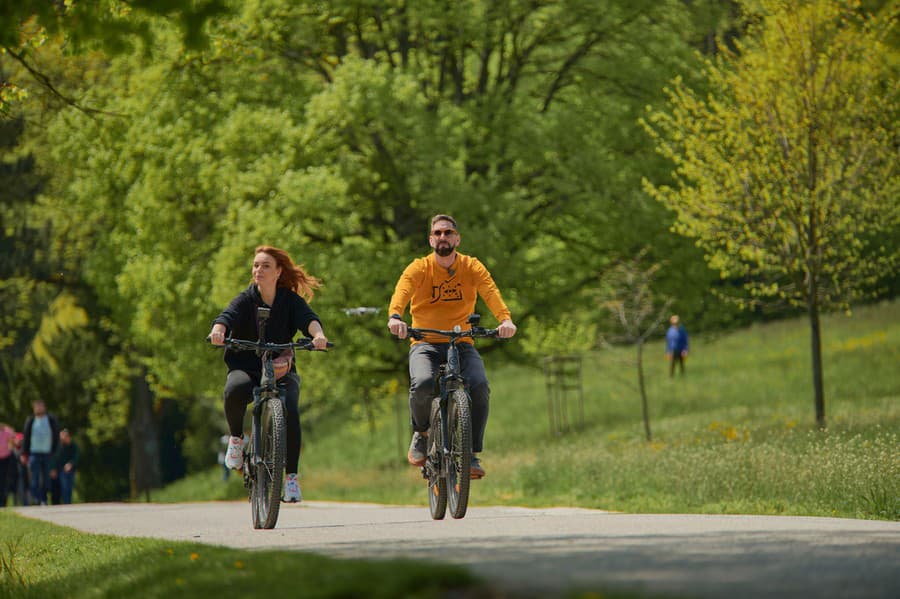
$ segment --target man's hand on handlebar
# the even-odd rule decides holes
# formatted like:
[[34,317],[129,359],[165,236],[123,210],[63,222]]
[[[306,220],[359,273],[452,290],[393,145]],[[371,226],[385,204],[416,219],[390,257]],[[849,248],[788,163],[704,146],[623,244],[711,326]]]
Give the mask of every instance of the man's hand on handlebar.
[[500,338],[510,338],[516,334],[517,328],[514,324],[510,319],[506,319],[501,322],[497,328],[497,336]]
[[405,339],[408,335],[407,330],[408,328],[406,323],[402,319],[396,318],[390,318],[388,322],[388,327],[391,333],[396,336],[400,339]]

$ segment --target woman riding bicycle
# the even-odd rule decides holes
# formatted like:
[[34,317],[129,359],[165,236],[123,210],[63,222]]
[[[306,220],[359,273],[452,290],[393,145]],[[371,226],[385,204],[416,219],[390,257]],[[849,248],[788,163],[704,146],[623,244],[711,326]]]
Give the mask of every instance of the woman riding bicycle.
[[[265,306],[271,309],[265,332],[267,342],[286,343],[291,342],[298,331],[311,338],[316,349],[324,350],[328,343],[320,319],[308,304],[320,282],[310,275],[283,250],[269,246],[261,246],[255,249],[252,270],[252,282],[248,288],[235,297],[214,321],[209,337],[213,345],[222,345],[226,336],[249,340],[258,340],[257,306]],[[224,409],[230,435],[225,459],[227,468],[240,469],[243,463],[243,423],[247,406],[252,400],[252,389],[261,383],[261,361],[255,352],[226,349],[224,357],[228,370],[224,391]],[[276,376],[285,387],[286,429],[286,479],[283,501],[301,502],[301,494],[297,477],[301,443],[301,431],[299,415],[300,378],[293,363],[292,356],[288,355],[276,359]]]

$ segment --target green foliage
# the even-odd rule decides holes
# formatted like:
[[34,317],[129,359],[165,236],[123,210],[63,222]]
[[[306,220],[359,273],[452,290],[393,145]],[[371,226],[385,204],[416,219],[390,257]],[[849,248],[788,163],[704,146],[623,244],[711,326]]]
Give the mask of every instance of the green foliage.
[[609,321],[604,330],[608,332],[609,341],[632,344],[645,342],[658,332],[660,326],[668,316],[667,312],[672,302],[672,298],[660,297],[656,290],[656,279],[663,265],[659,263],[646,264],[647,250],[643,250],[633,257],[614,265],[604,275],[602,285],[598,290],[596,298],[599,307],[609,315]]
[[647,191],[678,214],[675,230],[698,240],[711,264],[723,277],[741,280],[750,292],[750,306],[771,297],[802,305],[810,303],[846,308],[881,277],[897,270],[900,248],[877,243],[878,235],[895,233],[900,222],[900,208],[895,200],[900,179],[895,153],[895,126],[900,100],[896,84],[897,69],[883,40],[897,23],[889,18],[862,18],[840,2],[829,0],[797,3],[772,0],[760,3],[762,14],[747,40],[739,44],[739,53],[708,62],[706,70],[712,89],[707,97],[698,95],[677,78],[669,89],[669,109],[651,113],[647,127],[656,140],[659,152],[675,164],[676,187],[646,183]]
[[[305,426],[336,412],[365,423],[387,411],[379,389],[405,384],[405,351],[385,332],[385,314],[349,319],[343,309],[360,305],[384,307],[400,271],[413,258],[426,253],[427,218],[437,212],[452,212],[461,222],[464,252],[479,256],[491,270],[524,333],[532,326],[554,331],[557,319],[577,323],[577,330],[559,331],[560,344],[582,346],[593,337],[599,318],[591,303],[599,271],[651,242],[653,259],[671,258],[674,264],[660,275],[660,292],[683,297],[686,318],[693,310],[711,322],[727,322],[731,315],[708,300],[709,272],[690,243],[667,232],[670,214],[640,191],[640,178],[662,173],[665,167],[635,121],[645,105],[662,102],[661,85],[698,64],[691,51],[711,26],[678,0],[527,2],[404,3],[255,1],[229,3],[234,11],[217,13],[217,2],[77,3],[87,23],[109,23],[109,35],[63,16],[40,16],[14,49],[25,61],[2,55],[0,65],[13,83],[28,80],[28,66],[37,66],[61,95],[33,85],[15,109],[35,118],[17,152],[30,153],[48,178],[38,205],[29,208],[20,222],[49,223],[48,252],[88,315],[89,327],[121,358],[97,357],[86,378],[109,417],[92,416],[92,434],[110,444],[123,437],[128,401],[123,382],[135,368],[144,369],[160,406],[169,399],[204,408],[185,409],[196,437],[183,440],[191,465],[203,464],[215,438],[223,372],[220,355],[202,343],[214,315],[248,283],[251,252],[260,242],[282,246],[325,283],[312,302],[337,346],[333,353],[301,357]],[[201,21],[209,44],[186,47],[185,34]],[[490,352],[515,359],[528,341]],[[129,40],[147,52],[122,53],[118,44]],[[33,308],[37,320],[56,292]],[[724,27],[716,10],[713,29]]]
[[76,298],[65,294],[61,294],[55,298],[48,308],[38,328],[30,349],[36,359],[46,363],[49,371],[53,374],[59,373],[60,366],[50,350],[51,346],[60,341],[59,337],[64,334],[69,334],[72,330],[86,326],[88,322],[87,314],[83,308],[77,304]]
[[517,337],[516,342],[522,344],[522,351],[535,360],[547,356],[582,354],[595,347],[597,336],[597,328],[595,323],[587,322],[580,322],[574,318],[554,318],[543,321],[537,318],[531,318],[523,328],[524,334],[521,339]]
[[98,372],[87,385],[92,397],[93,408],[90,414],[90,427],[87,432],[88,438],[97,444],[121,439],[127,426],[130,407],[132,382],[137,373],[135,368],[129,364],[128,359],[120,354],[111,357],[104,369]]
[[63,34],[78,47],[86,45],[100,45],[108,50],[123,51],[129,49],[136,38],[152,41],[148,25],[142,16],[166,18],[173,18],[183,33],[183,40],[189,46],[199,46],[204,42],[203,27],[206,20],[224,12],[224,3],[220,0],[202,0],[186,3],[175,0],[121,0],[49,2],[38,0],[18,0],[0,4],[0,47],[17,47],[21,41],[22,29],[28,27],[41,27],[51,35]]

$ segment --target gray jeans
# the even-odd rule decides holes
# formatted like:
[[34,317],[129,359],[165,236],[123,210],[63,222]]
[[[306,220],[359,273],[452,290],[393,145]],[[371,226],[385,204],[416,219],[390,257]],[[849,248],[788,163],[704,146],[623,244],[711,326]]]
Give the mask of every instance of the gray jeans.
[[[432,399],[436,396],[435,383],[435,376],[440,365],[446,362],[448,344],[417,343],[410,348],[409,356],[410,389],[409,402],[412,426],[414,431],[421,432],[428,431]],[[489,409],[490,390],[483,362],[475,347],[468,343],[458,343],[462,377],[466,380],[466,388],[472,400],[472,438],[473,452],[481,452],[483,448],[483,440]]]

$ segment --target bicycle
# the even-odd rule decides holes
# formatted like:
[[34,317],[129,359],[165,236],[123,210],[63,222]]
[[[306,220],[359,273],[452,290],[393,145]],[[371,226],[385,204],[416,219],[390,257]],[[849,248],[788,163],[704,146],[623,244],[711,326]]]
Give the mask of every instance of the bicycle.
[[470,470],[473,455],[472,446],[471,399],[465,388],[465,381],[462,377],[457,343],[461,338],[497,337],[497,329],[486,329],[478,326],[480,315],[474,313],[468,317],[469,330],[462,330],[458,325],[452,330],[442,330],[422,328],[408,328],[408,336],[421,341],[427,333],[448,337],[447,361],[440,365],[435,380],[437,396],[433,399],[428,436],[428,448],[426,462],[422,469],[423,478],[427,479],[430,514],[434,520],[443,519],[449,502],[451,516],[457,519],[465,517],[468,505],[471,475]]
[[[270,308],[257,307],[260,341],[225,338],[222,347],[237,350],[254,350],[262,361],[262,372],[260,384],[253,389],[252,427],[250,443],[245,445],[242,471],[245,486],[248,490],[253,524],[255,529],[271,529],[275,527],[279,513],[285,464],[285,407],[284,386],[276,381],[273,361],[278,354],[286,350],[298,349],[316,351],[311,339],[305,337],[290,343],[265,343],[265,325],[270,313]],[[330,341],[327,347],[334,347]]]

